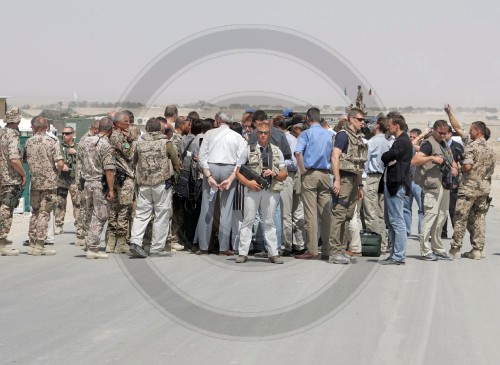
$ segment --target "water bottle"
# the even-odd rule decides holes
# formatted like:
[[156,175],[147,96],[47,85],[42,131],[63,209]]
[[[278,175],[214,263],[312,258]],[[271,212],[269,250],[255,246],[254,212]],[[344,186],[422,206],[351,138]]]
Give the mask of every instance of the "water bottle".
[[208,201],[212,201],[212,200],[214,197],[218,189],[217,187],[212,187],[210,191]]

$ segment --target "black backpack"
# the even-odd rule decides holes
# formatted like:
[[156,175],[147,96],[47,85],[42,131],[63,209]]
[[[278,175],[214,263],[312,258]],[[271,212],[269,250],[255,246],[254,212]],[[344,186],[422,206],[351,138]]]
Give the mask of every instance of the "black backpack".
[[203,180],[198,178],[198,172],[196,168],[195,163],[193,163],[192,156],[187,153],[190,146],[194,139],[192,139],[188,144],[185,149],[181,156],[182,166],[176,185],[174,189],[177,194],[193,202],[197,200],[200,195],[202,188],[202,184]]

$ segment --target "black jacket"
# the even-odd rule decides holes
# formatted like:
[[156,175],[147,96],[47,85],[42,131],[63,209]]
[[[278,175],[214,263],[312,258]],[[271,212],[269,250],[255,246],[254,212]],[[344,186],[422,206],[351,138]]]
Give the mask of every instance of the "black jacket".
[[[385,166],[385,171],[387,183],[387,188],[391,196],[395,195],[402,185],[405,189],[407,196],[411,190],[410,167],[410,163],[414,152],[412,144],[407,133],[403,132],[394,142],[390,149],[382,155],[381,159]],[[379,186],[379,193],[384,193],[384,178],[381,178]]]

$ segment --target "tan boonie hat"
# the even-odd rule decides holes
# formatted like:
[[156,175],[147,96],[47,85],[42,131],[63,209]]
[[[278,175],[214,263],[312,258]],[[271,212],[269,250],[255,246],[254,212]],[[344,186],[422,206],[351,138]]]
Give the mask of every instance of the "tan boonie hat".
[[5,124],[12,123],[18,123],[21,121],[20,114],[18,107],[11,107],[6,113],[4,121]]

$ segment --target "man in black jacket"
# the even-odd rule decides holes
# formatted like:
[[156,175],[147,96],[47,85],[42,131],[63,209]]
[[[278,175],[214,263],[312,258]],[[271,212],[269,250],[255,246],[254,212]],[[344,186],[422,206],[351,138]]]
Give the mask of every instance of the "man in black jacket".
[[392,245],[389,257],[381,262],[382,264],[393,265],[401,265],[405,263],[406,245],[406,228],[403,213],[404,202],[405,198],[409,193],[411,188],[410,171],[410,164],[413,154],[413,148],[408,135],[406,132],[407,126],[404,118],[400,114],[390,118],[388,124],[389,133],[395,137],[396,139],[391,148],[383,154],[381,159],[384,164],[385,168],[384,174],[379,186],[379,192],[384,194],[384,203],[385,207],[384,216],[386,224],[389,228],[389,238]]
[[[457,142],[452,139],[453,133],[452,127],[449,125],[447,137],[444,139],[449,146],[452,152],[454,161],[456,162],[458,167],[462,164],[464,157],[464,149],[463,145]],[[453,177],[453,183],[452,187],[450,191],[450,197],[449,210],[450,222],[452,223],[452,227],[454,227],[453,222],[455,213],[455,209],[457,200],[458,189],[460,182],[461,174],[457,174],[457,175]],[[441,234],[441,238],[448,238],[448,232],[447,228],[448,224],[448,220],[446,220],[443,226],[443,229]]]

